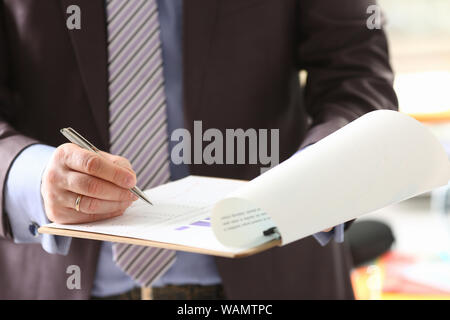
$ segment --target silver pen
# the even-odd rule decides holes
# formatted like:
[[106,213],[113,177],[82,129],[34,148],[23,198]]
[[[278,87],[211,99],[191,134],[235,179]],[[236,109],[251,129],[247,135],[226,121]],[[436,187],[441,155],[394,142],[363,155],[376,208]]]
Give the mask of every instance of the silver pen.
[[[65,128],[60,130],[61,133],[71,142],[87,150],[92,151],[100,155],[101,156],[100,150],[93,145],[73,129],[69,127],[70,128]],[[132,188],[131,187],[130,191],[144,201],[151,205],[153,205],[152,203],[142,191],[136,186]]]

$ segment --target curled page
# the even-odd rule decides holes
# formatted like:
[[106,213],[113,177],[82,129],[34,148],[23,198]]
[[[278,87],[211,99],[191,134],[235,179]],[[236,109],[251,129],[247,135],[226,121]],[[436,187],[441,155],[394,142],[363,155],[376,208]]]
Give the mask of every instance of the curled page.
[[217,239],[225,245],[235,247],[245,247],[262,240],[264,231],[272,227],[276,227],[281,236],[283,245],[287,244],[325,229],[345,222],[386,206],[428,191],[447,183],[450,177],[449,160],[441,145],[428,129],[411,117],[395,111],[381,110],[366,114],[339,130],[244,185],[216,204],[212,211],[212,226]]

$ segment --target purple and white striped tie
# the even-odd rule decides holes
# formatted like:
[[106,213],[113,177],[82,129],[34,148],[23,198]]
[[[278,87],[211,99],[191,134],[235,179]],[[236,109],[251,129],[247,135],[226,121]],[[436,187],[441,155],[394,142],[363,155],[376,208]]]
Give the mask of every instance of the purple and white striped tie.
[[[170,179],[166,107],[158,14],[156,0],[107,0],[109,70],[109,91],[110,135],[111,153],[120,155],[130,160],[138,178],[137,185],[144,189],[151,188],[166,182]],[[143,287],[149,287],[154,280],[169,268],[175,258],[175,251],[156,248],[115,243],[113,247],[113,258],[117,265]]]

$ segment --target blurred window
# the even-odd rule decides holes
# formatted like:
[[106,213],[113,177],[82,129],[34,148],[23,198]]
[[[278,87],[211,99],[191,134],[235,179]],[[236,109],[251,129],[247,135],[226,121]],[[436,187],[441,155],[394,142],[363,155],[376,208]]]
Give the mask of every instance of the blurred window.
[[[425,122],[450,121],[450,0],[378,0],[388,20],[386,28],[389,38],[392,63],[396,76],[395,86],[399,99],[401,111],[415,115]],[[449,131],[442,140],[450,140],[450,127]]]

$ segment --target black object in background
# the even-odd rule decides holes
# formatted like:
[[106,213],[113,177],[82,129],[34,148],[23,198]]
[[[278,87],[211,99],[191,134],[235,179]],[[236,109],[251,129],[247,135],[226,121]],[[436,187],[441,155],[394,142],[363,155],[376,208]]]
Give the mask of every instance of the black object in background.
[[355,268],[356,267],[371,261],[388,251],[391,247],[395,240],[394,236],[390,227],[383,222],[371,220],[355,221],[352,226],[345,232],[345,242],[349,245]]

